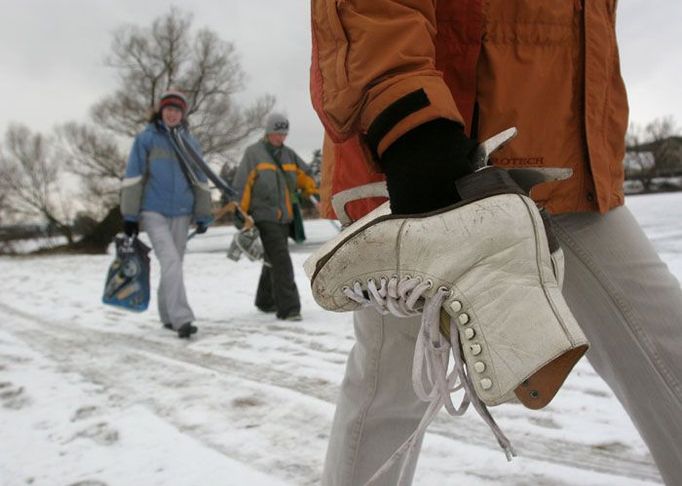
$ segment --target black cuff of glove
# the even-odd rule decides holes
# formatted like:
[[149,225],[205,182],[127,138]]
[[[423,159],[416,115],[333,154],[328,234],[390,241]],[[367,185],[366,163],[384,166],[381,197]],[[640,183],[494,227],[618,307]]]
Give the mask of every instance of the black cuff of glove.
[[432,211],[456,203],[461,199],[455,187],[455,180],[473,172],[470,163],[470,156],[477,144],[467,137],[461,124],[453,121],[441,118],[423,124],[405,134],[388,147],[380,159],[379,163],[386,177],[392,212],[396,214],[414,214]]

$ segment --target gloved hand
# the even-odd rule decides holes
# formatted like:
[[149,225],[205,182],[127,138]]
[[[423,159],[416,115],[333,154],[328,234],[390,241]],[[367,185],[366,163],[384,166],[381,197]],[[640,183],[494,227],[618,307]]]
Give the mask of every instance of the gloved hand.
[[135,221],[129,221],[127,220],[123,222],[123,230],[125,234],[129,237],[132,237],[138,235],[139,231],[139,223]]
[[453,121],[441,118],[423,124],[408,132],[390,145],[382,155],[379,163],[386,177],[392,212],[396,214],[414,214],[428,212],[454,204],[461,199],[455,187],[456,180],[473,172],[470,162],[470,158],[477,144],[466,136],[462,125]]
[[206,223],[200,222],[196,224],[196,234],[202,234],[207,232],[208,226]]

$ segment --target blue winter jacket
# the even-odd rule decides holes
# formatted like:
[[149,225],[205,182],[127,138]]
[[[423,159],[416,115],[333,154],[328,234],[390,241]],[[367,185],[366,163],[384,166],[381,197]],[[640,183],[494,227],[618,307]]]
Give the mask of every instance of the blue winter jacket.
[[[121,212],[125,220],[138,221],[141,210],[156,212],[168,217],[173,217],[193,214],[197,223],[208,223],[212,220],[210,192],[205,174],[198,174],[199,183],[193,186],[185,175],[171,143],[169,131],[162,122],[149,123],[146,128],[136,136],[128,160],[125,176],[122,183],[121,198]],[[202,153],[196,140],[184,128],[180,128],[184,131],[184,139],[189,141],[197,152]]]

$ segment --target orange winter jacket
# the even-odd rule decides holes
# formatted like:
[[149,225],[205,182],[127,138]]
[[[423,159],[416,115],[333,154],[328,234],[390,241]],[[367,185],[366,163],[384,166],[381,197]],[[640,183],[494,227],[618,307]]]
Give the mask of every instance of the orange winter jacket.
[[[503,167],[566,167],[574,170],[570,180],[543,184],[532,191],[534,199],[553,213],[584,211],[604,212],[623,203],[623,161],[628,110],[626,95],[620,72],[615,30],[616,0],[312,0],[313,39],[311,94],[314,106],[326,129],[322,195],[327,201],[333,195],[354,190],[383,179],[374,161],[396,139],[419,124],[441,117],[462,122],[472,137],[483,140],[513,125],[519,129],[518,137],[494,155],[493,164]],[[347,204],[346,211],[355,220],[382,200],[373,198]],[[377,147],[376,153],[370,153],[368,141]]]

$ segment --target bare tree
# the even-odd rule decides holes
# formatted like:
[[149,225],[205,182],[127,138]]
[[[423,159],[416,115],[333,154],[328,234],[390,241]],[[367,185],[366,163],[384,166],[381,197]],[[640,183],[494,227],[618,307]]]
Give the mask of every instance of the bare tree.
[[192,15],[172,7],[166,14],[156,19],[149,27],[125,26],[115,32],[106,63],[117,72],[120,87],[91,107],[91,123],[83,125],[69,123],[59,128],[58,135],[63,146],[60,154],[66,167],[83,180],[85,205],[91,215],[102,219],[92,234],[83,240],[88,246],[87,251],[102,249],[120,228],[120,215],[117,208],[119,188],[132,138],[143,129],[154,109],[160,95],[169,88],[179,89],[186,94],[190,102],[188,115],[193,135],[198,139],[208,160],[219,167],[237,160],[236,151],[247,138],[262,127],[263,121],[274,105],[274,98],[266,94],[248,106],[240,106],[235,100],[235,94],[242,90],[245,77],[234,44],[220,39],[218,35],[207,29],[192,31]]
[[323,157],[322,149],[315,149],[313,152],[313,158],[310,163],[310,167],[312,174],[317,186],[319,187],[321,182],[321,175],[322,169]]
[[96,127],[70,122],[58,128],[57,133],[62,142],[59,154],[67,169],[82,179],[84,193],[81,201],[90,215],[98,218],[103,217],[105,212],[117,204],[120,185],[120,179],[125,167],[126,155],[120,144],[103,130]]
[[649,135],[646,127],[634,122],[630,122],[626,134],[625,142],[626,144],[626,155],[624,160],[625,178],[628,180],[636,180],[641,182],[642,186],[647,192],[651,190],[652,181],[656,174],[656,167],[655,158],[652,153],[648,144],[649,140]]
[[643,127],[635,122],[630,122],[626,133],[625,140],[627,150],[635,150],[645,141],[646,135]]
[[[654,177],[674,176],[682,171],[682,139],[679,135],[680,131],[673,116],[669,115],[652,120],[643,127],[634,123],[630,123],[626,137],[626,145],[629,152],[626,162],[626,177],[634,179],[640,179],[647,189],[651,189]],[[639,163],[644,160],[647,163]]]
[[646,125],[645,130],[648,137],[647,142],[657,142],[668,138],[679,133],[674,117],[671,115],[668,116],[657,118]]
[[659,176],[668,177],[678,175],[682,175],[682,137],[676,136],[670,136],[658,142],[655,149],[654,154],[656,161],[656,167]]
[[119,29],[114,36],[111,53],[106,62],[117,71],[120,79],[120,88],[93,106],[92,117],[97,125],[127,139],[133,137],[144,125],[162,92],[170,88],[177,88],[186,94],[190,102],[189,116],[193,133],[201,144],[205,154],[219,164],[230,159],[230,154],[242,141],[261,128],[263,120],[274,104],[274,98],[268,95],[261,97],[248,107],[239,107],[233,96],[243,89],[244,76],[236,50],[232,43],[221,40],[217,34],[207,29],[199,30],[194,36],[191,29],[192,15],[172,7],[167,14],[154,20],[150,28],[130,26]]
[[66,237],[69,243],[74,242],[69,220],[70,209],[66,198],[62,197],[62,188],[60,178],[61,167],[52,142],[41,134],[34,134],[27,127],[20,125],[10,125],[5,135],[5,143],[0,152],[0,190],[2,190],[6,208],[16,215],[41,218]]

